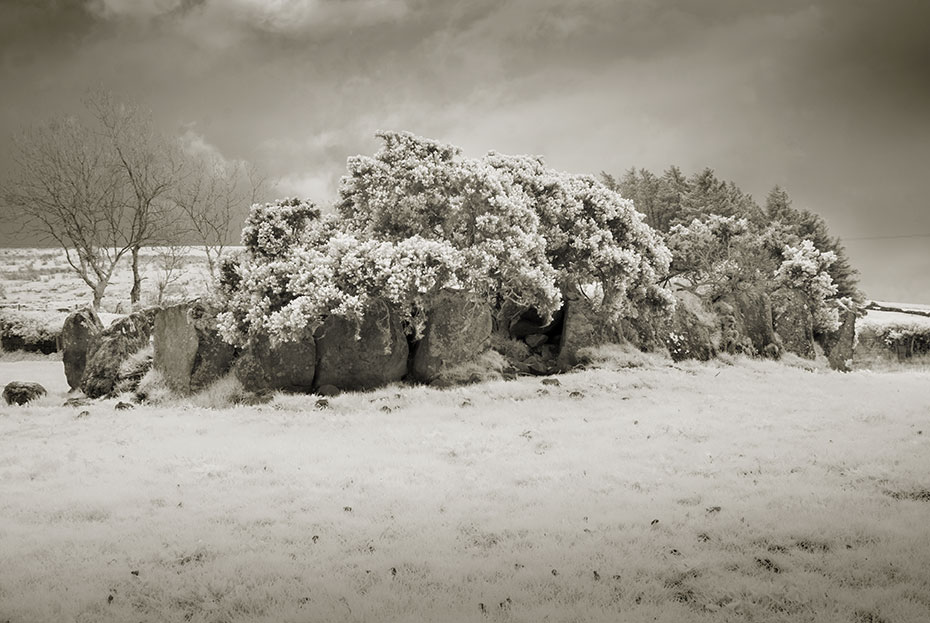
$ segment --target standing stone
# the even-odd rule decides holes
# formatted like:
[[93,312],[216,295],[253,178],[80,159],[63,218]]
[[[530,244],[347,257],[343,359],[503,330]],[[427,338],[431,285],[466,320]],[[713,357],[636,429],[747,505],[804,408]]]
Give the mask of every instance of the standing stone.
[[856,314],[855,310],[850,310],[845,313],[840,329],[830,338],[831,346],[828,353],[828,360],[832,369],[845,372],[851,371],[854,354],[855,344],[855,332]]
[[778,352],[780,340],[775,335],[771,299],[763,290],[752,289],[733,293],[716,306],[721,316],[722,329],[725,336],[725,349],[729,352],[731,347],[737,351],[745,351],[750,345],[755,354],[769,354]]
[[121,365],[128,357],[149,345],[153,327],[156,308],[151,308],[136,312],[115,322],[99,334],[98,338],[93,344],[88,353],[85,369],[81,382],[81,389],[89,398],[97,398],[111,395],[115,391]]
[[88,352],[99,335],[104,329],[103,325],[94,309],[89,306],[72,313],[66,318],[61,333],[62,357],[66,378],[70,388],[74,389],[79,388],[86,364]]
[[[318,331],[316,336],[317,364],[315,387],[332,385],[344,391],[370,389],[400,380],[406,375],[409,347],[400,321],[384,300],[376,300],[370,306],[358,327],[352,322],[338,316],[329,316]],[[356,340],[356,328],[360,336]]]
[[773,294],[772,299],[773,318],[775,330],[786,350],[808,359],[814,359],[816,355],[814,342],[812,310],[806,296],[797,290],[781,290]]
[[470,300],[467,294],[461,292],[443,291],[438,297],[430,312],[424,336],[417,346],[413,359],[412,374],[417,381],[430,382],[440,377],[444,371],[461,364],[472,360],[489,348],[492,328],[492,320],[489,306],[480,302]]
[[271,391],[283,391],[299,393],[310,393],[314,386],[317,352],[315,343],[312,337],[301,341],[282,342],[273,346],[267,336],[253,337],[233,366],[236,376],[246,390],[250,392],[265,393]]
[[230,370],[236,350],[220,338],[215,326],[215,316],[200,300],[160,309],[155,317],[153,336],[154,348],[154,365],[162,374],[168,387],[173,391],[185,395],[199,390],[220,378]]
[[579,363],[579,351],[584,348],[603,343],[603,335],[595,312],[590,302],[582,297],[566,300],[564,307],[564,319],[557,363],[560,368],[567,369]]
[[41,384],[33,382],[26,382],[14,381],[9,383],[4,387],[3,394],[3,398],[8,405],[22,405],[47,394],[46,390]]
[[712,339],[712,328],[693,310],[689,309],[689,305],[701,305],[695,296],[693,301],[687,301],[680,294],[675,308],[665,327],[664,334],[665,344],[672,359],[677,362],[689,359],[695,359],[701,361],[708,361],[717,354]]

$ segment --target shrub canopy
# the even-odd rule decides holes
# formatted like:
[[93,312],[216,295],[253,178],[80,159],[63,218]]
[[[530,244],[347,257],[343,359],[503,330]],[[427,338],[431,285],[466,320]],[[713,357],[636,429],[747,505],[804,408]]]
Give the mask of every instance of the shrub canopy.
[[564,297],[596,293],[596,304],[609,320],[634,313],[637,301],[669,306],[672,296],[658,284],[666,275],[671,255],[659,236],[647,225],[632,204],[591,177],[570,175],[546,169],[539,158],[493,154],[477,159],[464,158],[458,148],[404,132],[379,133],[384,145],[375,155],[349,158],[348,173],[342,180],[336,214],[323,216],[313,203],[291,199],[254,206],[243,231],[244,253],[235,265],[225,267],[222,288],[226,309],[219,317],[223,337],[234,343],[243,343],[251,336],[266,332],[275,341],[300,339],[313,332],[328,314],[359,320],[373,297],[385,298],[406,322],[410,333],[419,337],[434,297],[443,289],[464,290],[498,308],[507,303],[534,308],[546,317],[561,307]]

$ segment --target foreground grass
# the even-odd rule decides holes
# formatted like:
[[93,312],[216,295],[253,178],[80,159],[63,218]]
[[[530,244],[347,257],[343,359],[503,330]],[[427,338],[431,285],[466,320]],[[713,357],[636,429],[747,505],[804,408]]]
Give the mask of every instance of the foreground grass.
[[328,408],[318,410],[315,397],[279,396],[269,405],[215,411],[183,406],[114,411],[112,401],[81,410],[46,406],[6,409],[0,419],[0,621],[756,621],[916,622],[930,620],[930,399],[930,373],[812,373],[764,361],[680,365],[647,359],[641,367],[591,370],[562,376],[558,386],[531,379],[444,391],[404,387],[330,398]]

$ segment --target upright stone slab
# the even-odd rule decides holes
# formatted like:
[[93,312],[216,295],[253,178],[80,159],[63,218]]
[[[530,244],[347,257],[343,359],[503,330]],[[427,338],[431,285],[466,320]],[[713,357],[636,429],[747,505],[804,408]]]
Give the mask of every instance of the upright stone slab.
[[723,349],[729,352],[746,352],[749,347],[758,355],[778,352],[780,341],[775,335],[771,299],[763,290],[751,289],[733,294],[728,296],[716,306],[721,318],[721,326],[724,337]]
[[416,348],[413,359],[412,374],[417,381],[430,382],[440,377],[444,371],[458,365],[472,360],[489,348],[492,328],[492,317],[488,304],[471,300],[465,292],[443,291],[430,311],[425,333]]
[[356,324],[340,317],[330,316],[324,322],[316,335],[317,365],[314,387],[331,385],[343,390],[361,390],[370,389],[400,380],[406,375],[409,349],[401,322],[385,301],[377,300],[370,306],[358,328],[360,339],[356,339]]
[[688,307],[701,304],[696,297],[689,301],[679,296],[676,306],[663,331],[665,344],[673,361],[677,362],[689,359],[695,359],[701,361],[708,361],[717,354],[712,339],[712,328],[694,311]]
[[89,351],[103,329],[103,325],[94,309],[89,306],[69,314],[64,323],[61,334],[62,356],[65,374],[69,387],[73,389],[79,388],[86,364]]
[[841,326],[835,335],[831,336],[831,346],[828,355],[828,360],[832,369],[840,371],[847,372],[851,370],[855,347],[855,332],[856,314],[855,310],[849,310],[844,314]]
[[558,366],[563,369],[567,369],[577,364],[579,360],[578,354],[581,349],[603,343],[603,332],[594,310],[587,299],[576,298],[565,301],[563,328],[557,361]]
[[804,294],[796,290],[781,290],[773,294],[772,299],[773,320],[776,334],[780,337],[785,350],[808,359],[814,359],[816,355],[813,330],[813,314],[807,298]]
[[313,390],[316,365],[317,350],[313,338],[297,342],[282,342],[273,346],[267,336],[254,337],[233,365],[236,376],[247,391],[261,393],[278,390],[299,393],[309,393]]
[[89,398],[98,398],[113,394],[119,376],[120,366],[126,358],[149,345],[157,309],[151,308],[136,312],[115,322],[101,332],[88,353],[87,360],[81,383],[81,389]]
[[198,391],[223,376],[231,367],[235,353],[235,348],[224,342],[216,331],[214,315],[200,300],[160,309],[155,317],[153,337],[154,349],[154,365],[162,374],[168,387],[174,392],[185,394]]

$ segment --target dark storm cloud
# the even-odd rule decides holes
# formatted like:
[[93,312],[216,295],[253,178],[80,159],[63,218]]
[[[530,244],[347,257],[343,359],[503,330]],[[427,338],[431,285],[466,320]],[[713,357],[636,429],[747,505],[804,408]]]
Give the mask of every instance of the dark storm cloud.
[[[690,172],[708,165],[761,198],[774,183],[787,187],[798,205],[823,213],[835,232],[852,237],[930,230],[930,213],[920,185],[930,158],[928,14],[923,2],[690,1],[420,0],[61,0],[4,4],[0,56],[5,94],[0,106],[0,130],[4,134],[50,115],[77,111],[86,87],[100,84],[145,102],[165,127],[230,158],[256,160],[278,179],[280,194],[308,194],[322,201],[333,197],[347,156],[378,148],[372,134],[381,127],[406,129],[459,144],[472,156],[488,151],[542,154],[553,167],[579,172],[620,171],[632,165],[661,169],[675,162]],[[926,238],[895,247],[901,284],[918,285],[930,301],[930,282]],[[849,248],[863,270],[866,289],[891,287],[880,267],[884,243],[857,242]],[[0,172],[10,165],[5,150],[0,153]]]

